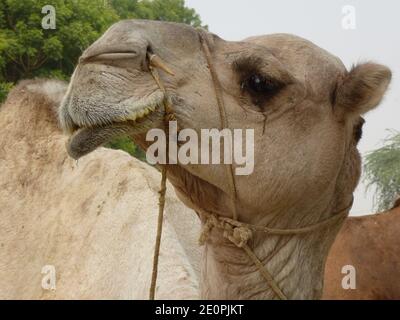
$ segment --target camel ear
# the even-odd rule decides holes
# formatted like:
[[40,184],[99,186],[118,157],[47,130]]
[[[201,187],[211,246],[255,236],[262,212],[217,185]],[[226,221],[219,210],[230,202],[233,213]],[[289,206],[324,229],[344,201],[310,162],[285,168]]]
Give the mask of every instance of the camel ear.
[[391,70],[382,65],[371,63],[364,63],[353,67],[349,73],[344,78],[337,88],[335,98],[335,107],[345,114],[352,114],[356,116],[362,115],[376,107],[380,102],[391,80]]

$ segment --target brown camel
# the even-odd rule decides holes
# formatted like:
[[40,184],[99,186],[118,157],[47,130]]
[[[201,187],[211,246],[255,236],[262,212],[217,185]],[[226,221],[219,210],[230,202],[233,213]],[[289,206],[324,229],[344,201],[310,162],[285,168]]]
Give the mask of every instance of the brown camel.
[[[202,128],[220,128],[217,100],[208,62],[199,35],[203,37],[210,54],[226,109],[226,116],[230,129],[254,129],[254,172],[246,176],[235,176],[236,194],[229,186],[226,166],[221,164],[196,165],[180,163],[168,166],[168,178],[184,203],[200,213],[202,225],[209,223],[204,212],[229,219],[237,213],[239,221],[253,225],[284,229],[304,227],[318,223],[349,207],[360,173],[360,157],[356,147],[362,121],[359,116],[378,106],[391,79],[391,70],[381,65],[371,63],[361,64],[348,71],[339,59],[308,41],[292,35],[280,34],[255,37],[238,42],[228,42],[210,33],[180,24],[150,21],[130,20],[116,23],[97,41],[84,52],[72,78],[60,111],[60,121],[65,131],[72,134],[68,146],[69,155],[77,159],[121,133],[128,133],[146,150],[150,144],[146,139],[146,133],[151,129],[164,127],[162,106],[165,96],[150,74],[147,56],[155,54],[166,62],[176,76],[161,71],[161,80],[164,84],[180,129],[191,128],[199,133]],[[286,297],[293,299],[316,299],[322,296],[324,267],[329,250],[342,224],[342,219],[324,228],[300,235],[268,235],[262,232],[254,232],[245,239],[248,245],[271,275]],[[223,235],[235,237],[241,232],[227,234],[213,228],[205,246],[200,284],[202,298],[243,299],[272,299],[277,297],[246,252],[233,243]]]
[[[325,273],[324,299],[400,299],[400,206],[383,213],[357,217],[350,217],[346,220],[335,241],[328,256]],[[355,268],[355,288],[343,289],[342,282],[347,273],[342,273],[343,267],[349,265]]]
[[[7,231],[1,234],[0,297],[20,299],[57,298],[120,298],[147,298],[149,272],[144,272],[151,264],[151,249],[154,239],[156,193],[159,176],[154,169],[130,158],[121,152],[101,149],[80,160],[79,165],[66,157],[63,147],[66,139],[60,133],[56,126],[53,111],[64,93],[65,86],[62,82],[37,80],[21,82],[11,93],[8,100],[0,109],[1,134],[3,138],[0,147],[4,151],[0,159],[0,203],[1,229]],[[337,237],[328,257],[325,273],[324,299],[400,299],[398,259],[399,255],[398,226],[400,208],[381,214],[347,219]],[[167,210],[163,249],[159,279],[158,298],[197,298],[197,271],[200,258],[197,247],[198,220],[169,192],[167,199]],[[55,264],[57,273],[57,290],[45,290],[41,287],[42,267],[50,263]],[[344,290],[341,284],[344,276],[341,271],[344,265],[353,265],[356,271],[356,290]],[[131,230],[122,242],[112,232],[122,232],[126,229]],[[107,183],[99,186],[96,179],[87,180],[88,175],[96,177]],[[100,196],[111,192],[105,203]],[[58,212],[62,212],[63,224],[59,223]],[[112,247],[113,255],[104,254]],[[110,221],[114,231],[108,232]],[[118,186],[114,195],[113,185]],[[73,189],[68,181],[74,181]],[[29,252],[35,252],[34,260]],[[112,278],[113,286],[107,285]],[[78,224],[74,221],[81,215]],[[144,233],[150,236],[143,240]],[[129,260],[131,254],[137,258]],[[70,178],[63,182],[65,175]],[[141,246],[131,245],[140,242]]]

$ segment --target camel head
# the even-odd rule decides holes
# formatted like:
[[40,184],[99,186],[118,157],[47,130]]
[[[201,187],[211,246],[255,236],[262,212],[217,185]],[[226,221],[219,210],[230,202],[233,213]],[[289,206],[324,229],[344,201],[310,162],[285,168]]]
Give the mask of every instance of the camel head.
[[[390,70],[382,65],[371,63],[360,64],[347,71],[339,59],[308,41],[292,35],[280,34],[253,37],[237,42],[226,41],[213,34],[181,24],[150,21],[131,20],[117,23],[84,52],[74,73],[60,110],[60,122],[65,131],[71,133],[67,148],[70,155],[77,159],[122,133],[129,135],[146,151],[154,145],[145,136],[155,128],[164,129],[164,92],[156,82],[149,65],[157,67],[180,130],[194,130],[199,138],[203,129],[221,128],[221,121],[215,87],[224,101],[228,129],[253,130],[254,167],[249,175],[234,175],[236,194],[232,190],[226,164],[209,164],[178,163],[168,165],[168,178],[184,203],[198,212],[206,212],[230,218],[235,212],[239,221],[277,228],[294,228],[316,223],[349,206],[360,174],[360,158],[356,146],[361,136],[363,120],[361,116],[378,105],[387,89],[391,76]],[[340,227],[339,221],[335,226],[306,236],[281,237],[252,233],[251,246],[287,295],[292,298],[316,298],[321,296],[324,264],[330,247]],[[203,269],[202,296],[206,298],[275,298],[245,254],[233,248],[214,228],[209,235]],[[164,62],[149,59],[155,55]],[[237,275],[245,277],[238,281]]]
[[[363,121],[361,116],[378,105],[390,81],[391,73],[387,67],[372,63],[360,64],[347,71],[340,60],[307,40],[289,34],[279,34],[254,37],[238,42],[226,41],[213,34],[203,31],[220,84],[226,108],[227,120],[231,129],[254,129],[254,170],[251,175],[235,176],[238,204],[243,220],[256,221],[262,219],[266,212],[281,211],[286,207],[316,203],[345,204],[359,180],[360,161],[356,148]],[[120,134],[130,134],[138,144],[146,149],[151,144],[144,139],[150,128],[163,128],[163,94],[149,71],[148,53],[157,54],[175,75],[160,70],[160,76],[170,97],[179,128],[191,128],[199,132],[204,128],[220,128],[220,122],[214,86],[199,38],[199,30],[182,24],[152,21],[130,20],[118,22],[84,52],[74,73],[60,111],[60,120],[64,130],[72,134],[68,146],[69,155],[77,159]],[[200,206],[222,215],[229,202],[229,192],[224,164],[205,165],[179,164],[171,166],[169,178],[189,206]]]

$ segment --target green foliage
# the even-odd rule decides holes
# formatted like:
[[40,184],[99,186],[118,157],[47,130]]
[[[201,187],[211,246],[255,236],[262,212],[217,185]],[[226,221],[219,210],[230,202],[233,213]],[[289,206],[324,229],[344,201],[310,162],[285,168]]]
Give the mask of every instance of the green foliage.
[[[83,50],[96,40],[112,24],[121,19],[137,18],[179,22],[187,23],[195,27],[202,25],[200,18],[193,9],[185,7],[184,0],[44,0],[0,0],[0,103],[4,100],[13,84],[22,79],[26,78],[41,77],[56,78],[68,81]],[[42,29],[42,19],[47,15],[42,13],[42,8],[46,5],[54,6],[56,14],[56,29]],[[138,157],[144,157],[127,137],[117,140],[110,144],[111,147],[122,149]]]
[[118,138],[111,142],[105,146],[114,149],[124,150],[125,151],[131,155],[143,161],[145,161],[145,152],[133,143],[131,139],[128,137],[120,137],[122,138]]
[[[39,76],[48,75],[63,79],[68,79],[72,72],[82,51],[98,38],[109,26],[120,19],[131,18],[139,18],[183,22],[195,26],[201,26],[200,18],[193,9],[186,8],[183,0],[107,0],[0,0],[0,82],[16,82],[21,79]],[[41,13],[42,7],[49,4],[55,7],[56,15],[56,29],[50,29],[46,30],[42,28],[42,20],[45,15]]]
[[6,98],[8,93],[11,89],[13,85],[12,83],[6,82],[0,82],[0,105]]
[[395,199],[400,193],[400,132],[392,131],[389,137],[385,141],[385,146],[369,153],[366,157],[364,166],[365,176],[365,181],[368,183],[367,188],[375,187],[376,191],[374,201],[374,205],[377,210],[381,211],[389,209],[392,206]]
[[[0,14],[2,18],[0,33],[0,62],[1,80],[6,80],[14,83],[19,80],[45,74],[59,76],[65,79],[71,74],[78,59],[84,49],[98,38],[112,23],[116,22],[119,18],[115,11],[110,7],[104,6],[104,0],[72,0],[68,1],[60,0],[0,0]],[[42,20],[45,16],[42,12],[42,7],[49,4],[54,6],[56,14],[56,29],[50,29],[46,30],[42,28]]]
[[184,0],[144,0],[140,1],[136,0],[110,0],[111,5],[122,19],[128,19],[137,18],[154,20],[178,22],[185,23],[197,27],[201,26],[201,21],[199,15],[192,9],[185,7]]

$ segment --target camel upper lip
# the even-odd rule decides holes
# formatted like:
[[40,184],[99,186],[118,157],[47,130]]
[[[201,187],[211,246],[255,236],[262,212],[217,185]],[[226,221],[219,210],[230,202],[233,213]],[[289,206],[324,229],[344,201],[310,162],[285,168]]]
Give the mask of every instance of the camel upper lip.
[[134,112],[128,116],[127,115],[124,119],[118,120],[110,120],[105,123],[82,125],[75,125],[70,131],[72,134],[81,129],[90,129],[99,128],[97,129],[105,128],[116,125],[121,124],[128,123],[132,125],[136,122],[147,117],[150,114],[154,112],[157,108],[157,106],[150,106]]
[[64,132],[68,134],[71,134],[81,128],[103,127],[115,123],[121,123],[130,121],[131,125],[136,121],[149,115],[156,111],[162,104],[165,95],[160,91],[155,91],[143,98],[136,99],[130,98],[121,102],[118,106],[114,107],[113,116],[108,115],[108,109],[104,108],[89,112],[83,108],[76,110],[73,106],[75,102],[73,96],[66,95],[60,107],[59,118],[60,125]]

